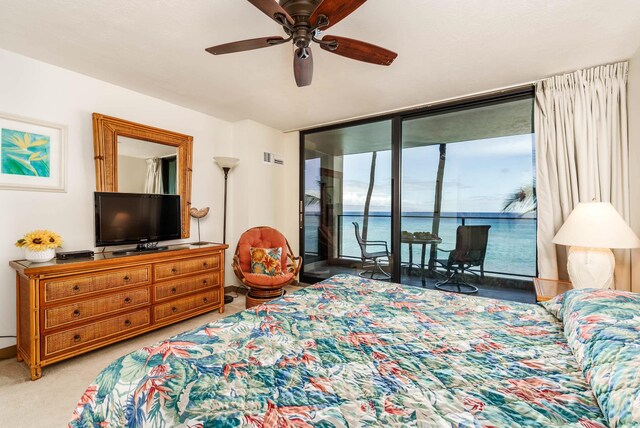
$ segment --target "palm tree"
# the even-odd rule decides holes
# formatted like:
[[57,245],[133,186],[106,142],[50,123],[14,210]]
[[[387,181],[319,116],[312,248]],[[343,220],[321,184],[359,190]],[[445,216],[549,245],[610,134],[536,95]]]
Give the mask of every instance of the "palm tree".
[[[436,179],[434,205],[432,227],[432,236],[439,236],[439,231],[441,212],[443,183],[446,160],[446,144],[439,144],[439,160]],[[434,270],[434,261],[437,255],[437,245],[434,241],[430,246],[429,269]]]
[[377,156],[377,152],[373,150],[371,160],[370,175],[368,188],[364,208],[364,213],[362,229],[362,238],[365,242],[367,239],[368,229],[368,225],[370,206],[374,185],[375,177],[375,172]]
[[507,197],[501,212],[516,212],[522,215],[535,211],[537,207],[537,199],[535,183],[523,186],[518,189]]

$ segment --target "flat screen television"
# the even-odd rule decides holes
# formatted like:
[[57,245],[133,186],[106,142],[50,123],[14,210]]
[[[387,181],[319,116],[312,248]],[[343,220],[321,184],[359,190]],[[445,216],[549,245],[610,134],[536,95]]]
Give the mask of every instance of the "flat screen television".
[[179,195],[157,194],[120,193],[112,192],[95,192],[95,239],[97,247],[133,244],[137,244],[136,249],[125,250],[120,252],[127,253],[134,251],[153,251],[167,248],[154,246],[157,242],[181,238],[181,207]]

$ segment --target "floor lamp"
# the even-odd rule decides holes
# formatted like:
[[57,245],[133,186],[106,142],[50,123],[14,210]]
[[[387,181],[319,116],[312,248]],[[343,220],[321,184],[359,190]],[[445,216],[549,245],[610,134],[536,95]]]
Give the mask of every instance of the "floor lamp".
[[[223,243],[226,243],[226,228],[227,206],[227,188],[228,174],[231,169],[237,165],[240,160],[236,158],[230,157],[225,157],[217,156],[213,158],[213,159],[224,172],[224,197],[223,220]],[[225,304],[233,302],[233,297],[229,295],[225,295],[224,300]]]

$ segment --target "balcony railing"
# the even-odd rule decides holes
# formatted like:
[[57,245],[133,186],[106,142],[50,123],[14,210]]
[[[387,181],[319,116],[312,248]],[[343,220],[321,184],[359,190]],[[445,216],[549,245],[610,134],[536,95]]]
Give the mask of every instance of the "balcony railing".
[[[441,215],[438,236],[442,239],[437,248],[449,250],[455,248],[456,230],[458,225],[478,225],[487,224],[492,226],[489,232],[489,240],[485,262],[485,272],[499,276],[533,277],[536,273],[536,218],[496,214],[480,215],[460,215]],[[357,221],[362,229],[364,215],[360,214],[342,214],[337,216],[338,222],[337,236],[338,256],[343,259],[360,259],[360,250],[356,240],[353,227],[351,223]],[[368,215],[368,234],[367,239],[388,241],[391,252],[391,216],[382,214]],[[412,215],[404,214],[401,219],[401,230],[411,232],[432,232],[433,215],[416,214]],[[305,254],[317,255],[317,229],[319,222],[319,214],[305,213]],[[404,242],[401,246],[401,263],[407,264],[409,259],[409,244]],[[413,246],[414,256],[422,251],[420,246]],[[429,254],[425,257],[428,261]],[[428,245],[425,251],[429,251]]]

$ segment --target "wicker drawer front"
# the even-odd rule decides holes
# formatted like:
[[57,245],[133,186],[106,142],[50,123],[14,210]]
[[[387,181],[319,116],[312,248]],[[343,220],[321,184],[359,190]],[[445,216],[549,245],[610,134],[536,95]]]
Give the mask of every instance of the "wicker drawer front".
[[220,256],[217,254],[215,255],[200,257],[189,259],[177,260],[173,262],[159,263],[155,265],[155,278],[158,280],[175,277],[187,274],[214,269],[218,269],[220,265]]
[[45,303],[59,300],[117,288],[127,286],[133,286],[142,285],[150,283],[150,266],[145,266],[119,270],[115,271],[109,271],[61,279],[50,280],[44,281],[44,301]]
[[44,325],[46,329],[49,329],[82,320],[86,320],[114,312],[129,308],[133,308],[150,303],[150,295],[149,288],[135,289],[104,297],[87,300],[77,303],[54,307],[44,310]]
[[206,274],[158,284],[155,287],[155,302],[169,299],[188,293],[202,290],[217,286],[220,284],[220,271]]
[[101,321],[83,326],[44,336],[44,347],[43,351],[44,357],[61,352],[88,345],[110,337],[119,335],[127,331],[149,325],[150,323],[150,311],[148,308],[143,310],[128,313]]
[[174,317],[178,317],[185,313],[208,306],[220,303],[218,290],[213,290],[206,292],[197,294],[192,296],[186,297],[162,304],[154,306],[155,322],[162,321]]

